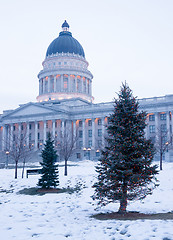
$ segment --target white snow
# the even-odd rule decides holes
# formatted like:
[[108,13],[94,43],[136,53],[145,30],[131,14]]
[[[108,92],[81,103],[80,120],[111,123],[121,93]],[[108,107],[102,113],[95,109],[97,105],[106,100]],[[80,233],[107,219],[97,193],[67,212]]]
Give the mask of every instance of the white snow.
[[[65,187],[69,186],[73,187],[80,182],[83,187],[80,192],[71,194],[67,193],[55,194],[48,194],[40,196],[35,195],[33,196],[17,194],[18,191],[30,187],[35,187],[38,181],[39,175],[31,175],[27,178],[21,179],[21,170],[18,171],[19,178],[14,180],[14,169],[0,169],[0,240],[28,240],[32,239],[47,240],[61,240],[65,239],[82,240],[123,240],[127,239],[132,240],[173,240],[173,220],[146,220],[126,221],[114,220],[100,221],[90,217],[94,214],[102,212],[118,211],[119,203],[110,204],[103,208],[95,210],[96,206],[95,202],[90,197],[93,193],[92,187],[96,175],[94,166],[96,163],[89,161],[78,162],[76,166],[71,165],[68,169],[68,176],[64,177],[64,168],[60,167],[59,171],[60,187]],[[163,163],[164,170],[159,173],[158,178],[160,182],[160,186],[154,190],[153,195],[147,196],[146,200],[133,202],[128,205],[128,210],[139,211],[145,213],[153,213],[173,211],[173,163]],[[6,190],[6,192],[1,191]]]

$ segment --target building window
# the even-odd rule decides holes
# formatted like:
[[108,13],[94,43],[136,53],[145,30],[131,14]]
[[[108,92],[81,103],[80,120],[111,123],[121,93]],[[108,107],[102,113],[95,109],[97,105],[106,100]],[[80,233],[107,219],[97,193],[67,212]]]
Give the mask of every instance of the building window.
[[101,125],[102,124],[102,120],[100,119],[98,119],[98,125]]
[[92,130],[88,130],[88,137],[92,137]]
[[109,116],[107,119],[108,124],[111,124],[111,120]]
[[48,139],[49,133],[50,132],[46,132],[46,139]]
[[98,140],[98,147],[101,147],[102,145],[102,140]]
[[65,75],[63,79],[64,90],[67,91],[68,85],[68,79]]
[[38,140],[40,140],[40,133],[38,133]]
[[156,115],[153,114],[149,115],[149,121],[155,121],[155,116]]
[[149,128],[149,132],[151,133],[155,133],[155,125],[150,125]]
[[102,136],[102,129],[98,129],[98,135],[99,137]]
[[13,135],[13,141],[15,141],[15,135]]
[[79,130],[79,138],[82,138],[83,134],[82,130]]
[[13,127],[13,131],[17,130],[16,129],[15,124]]
[[160,114],[160,120],[166,120],[166,113],[162,113],[164,114]]
[[21,141],[23,141],[23,134],[21,134]]
[[166,124],[161,124],[161,132],[166,132],[167,131],[166,126]]
[[55,128],[57,128],[57,121],[55,121]]
[[21,128],[22,132],[24,128],[23,124],[22,123]]
[[89,140],[88,143],[88,147],[91,148],[92,146],[92,140]]
[[40,129],[40,123],[38,123],[38,129]]
[[151,142],[154,144],[155,144],[155,137],[150,137]]
[[29,135],[29,141],[31,141],[31,132]]
[[83,147],[83,141],[79,141],[79,146],[80,148]]
[[82,127],[82,121],[80,119],[79,123],[79,127]]
[[46,121],[46,128],[48,128],[48,121]]
[[88,126],[92,126],[92,120],[88,120]]
[[77,159],[80,159],[81,158],[81,154],[79,153],[75,154],[77,155]]
[[167,141],[167,136],[163,136],[161,139],[161,141],[164,145]]
[[57,135],[57,131],[55,131],[55,138],[57,138],[58,134]]
[[31,131],[32,127],[32,124],[29,124],[29,128]]
[[96,157],[100,157],[100,152],[98,151],[96,151]]

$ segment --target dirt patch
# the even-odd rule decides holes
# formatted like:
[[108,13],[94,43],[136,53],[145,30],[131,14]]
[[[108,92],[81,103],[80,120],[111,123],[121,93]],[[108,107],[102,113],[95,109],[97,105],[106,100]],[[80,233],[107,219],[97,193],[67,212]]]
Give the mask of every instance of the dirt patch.
[[17,192],[17,194],[32,195],[42,195],[50,193],[56,193],[54,194],[65,193],[71,194],[79,191],[77,190],[79,189],[73,188],[68,187],[66,188],[56,188],[44,189],[36,187],[31,187],[33,188],[25,188]]
[[122,220],[137,220],[141,219],[158,220],[173,220],[173,212],[163,213],[151,214],[147,214],[136,212],[128,212],[124,214],[121,214],[117,212],[114,212],[110,213],[102,213],[91,216],[99,220],[109,220],[113,219]]
[[62,192],[62,189],[56,188],[45,189],[41,188],[42,189],[37,189],[37,193],[58,193]]

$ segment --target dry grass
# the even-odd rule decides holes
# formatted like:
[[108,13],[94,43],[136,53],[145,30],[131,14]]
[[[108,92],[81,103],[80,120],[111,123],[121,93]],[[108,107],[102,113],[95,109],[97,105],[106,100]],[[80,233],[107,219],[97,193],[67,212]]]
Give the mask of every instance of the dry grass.
[[173,220],[173,212],[163,213],[151,214],[147,214],[136,212],[128,212],[124,214],[121,214],[117,212],[114,212],[110,213],[102,213],[91,216],[95,218],[98,220],[109,220],[113,219],[122,220],[138,220],[142,219],[155,220]]

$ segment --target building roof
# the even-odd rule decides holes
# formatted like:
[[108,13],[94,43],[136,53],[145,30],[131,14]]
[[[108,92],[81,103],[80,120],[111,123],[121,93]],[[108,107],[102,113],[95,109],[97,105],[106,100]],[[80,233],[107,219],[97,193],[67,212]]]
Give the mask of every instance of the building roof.
[[85,58],[85,54],[83,48],[79,42],[74,38],[72,37],[72,33],[68,31],[69,25],[66,21],[62,24],[62,28],[66,28],[66,29],[59,33],[59,37],[58,37],[52,41],[48,48],[46,53],[46,57],[52,54],[61,53],[72,53],[77,54]]

